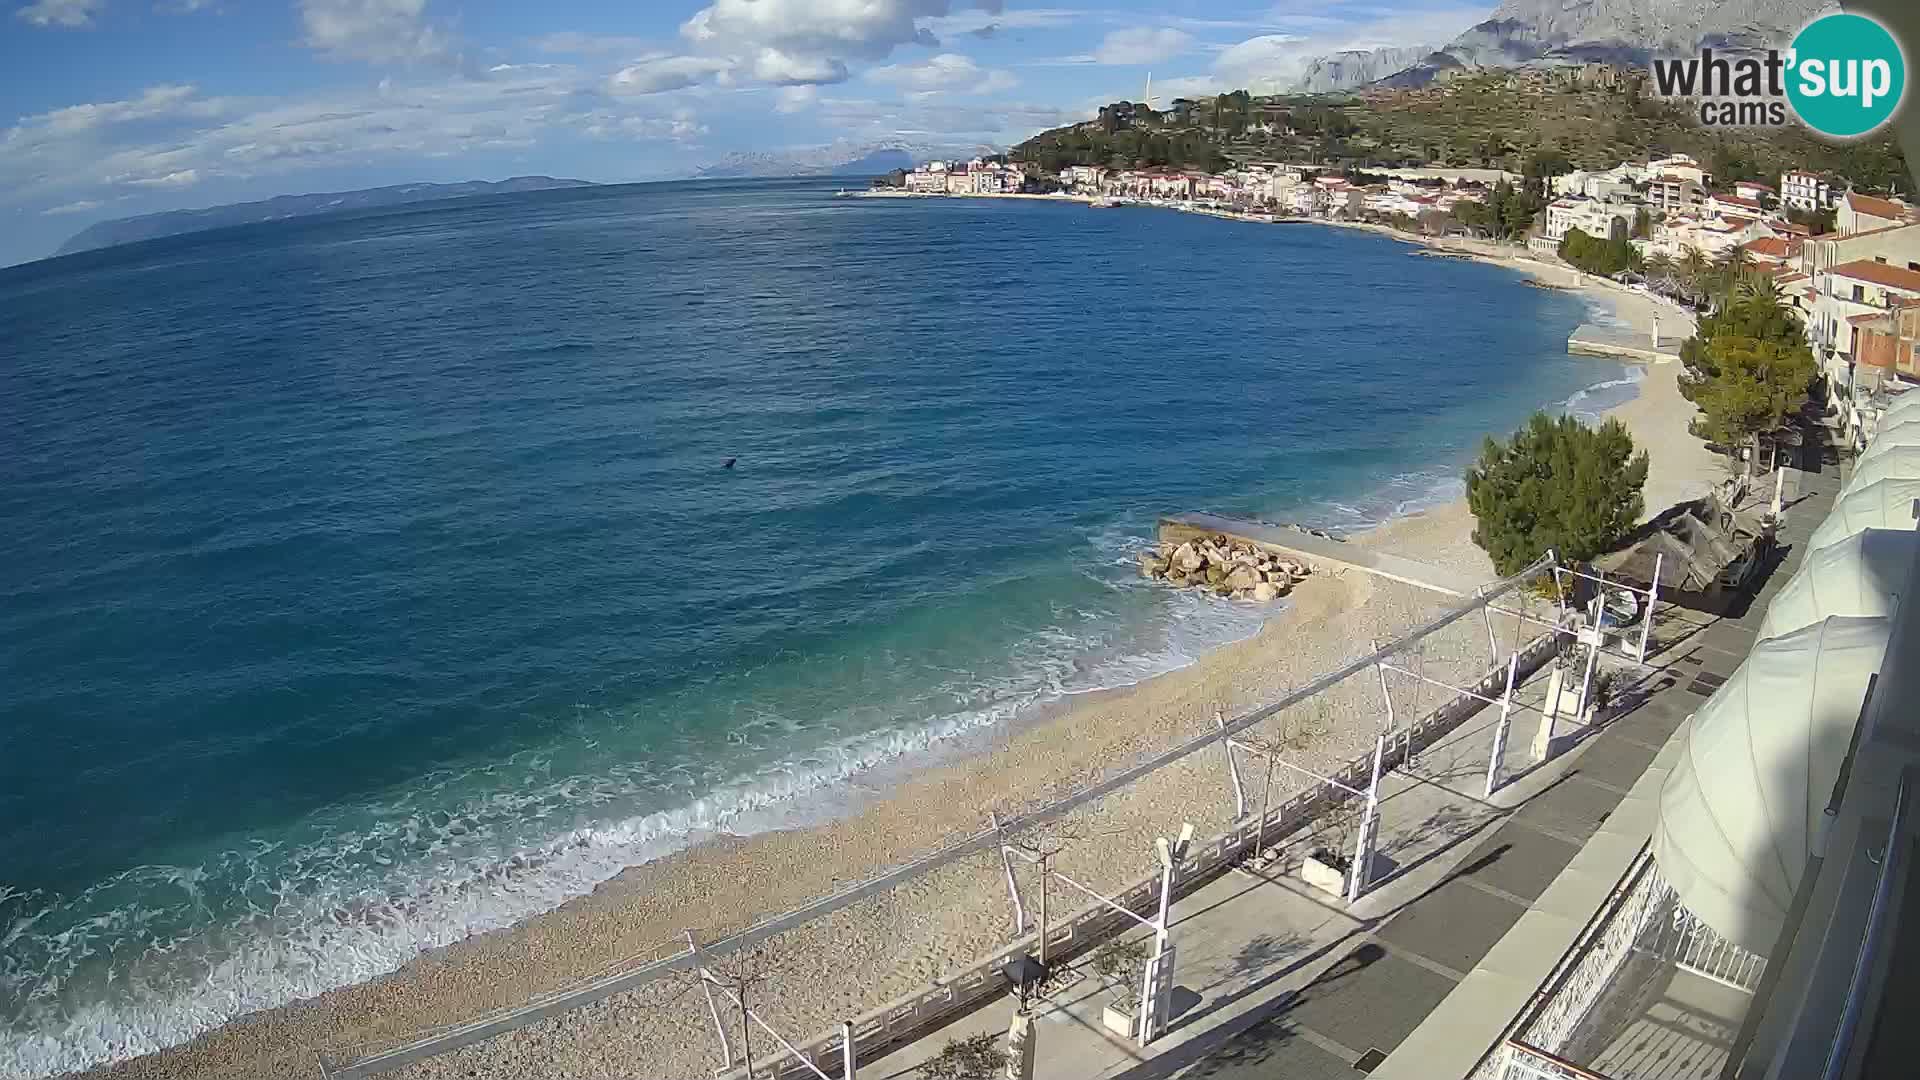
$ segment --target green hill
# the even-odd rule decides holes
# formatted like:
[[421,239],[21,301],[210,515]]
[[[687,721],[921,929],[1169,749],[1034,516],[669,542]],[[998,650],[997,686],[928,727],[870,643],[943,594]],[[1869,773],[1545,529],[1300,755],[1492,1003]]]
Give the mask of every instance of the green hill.
[[1784,168],[1799,167],[1836,172],[1863,187],[1884,190],[1906,177],[1904,158],[1890,133],[1849,145],[1826,144],[1795,124],[1775,129],[1716,129],[1699,126],[1689,111],[1642,94],[1635,77],[1616,87],[1585,86],[1565,77],[1500,73],[1457,77],[1425,88],[1354,95],[1254,97],[1243,91],[1197,102],[1179,99],[1162,111],[1123,101],[1107,107],[1092,121],[1044,132],[1014,147],[1011,157],[1054,171],[1069,164],[1217,168],[1245,160],[1282,160],[1354,168],[1442,166],[1498,168],[1535,173],[1562,162],[1580,168],[1608,168],[1623,161],[1685,152],[1708,164],[1720,184],[1747,178],[1773,183]]

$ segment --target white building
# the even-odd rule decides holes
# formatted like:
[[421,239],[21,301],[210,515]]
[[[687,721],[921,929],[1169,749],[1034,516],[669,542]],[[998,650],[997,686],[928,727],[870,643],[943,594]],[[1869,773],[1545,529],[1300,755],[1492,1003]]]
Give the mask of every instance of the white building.
[[1805,319],[1808,337],[1824,375],[1835,389],[1844,391],[1852,385],[1851,369],[1854,361],[1853,317],[1883,311],[1887,298],[1907,295],[1920,285],[1920,223],[1878,228],[1856,234],[1832,234],[1810,238],[1800,243],[1799,272],[1806,277],[1799,306]]
[[943,161],[931,161],[919,165],[905,176],[905,189],[911,192],[932,193],[946,193],[948,189],[947,172],[947,164]]
[[1877,198],[1849,191],[1841,199],[1836,209],[1835,232],[1843,234],[1856,234],[1913,222],[1920,219],[1920,213],[1903,201]]
[[1073,165],[1061,170],[1061,184],[1071,189],[1093,191],[1098,190],[1108,171],[1104,167],[1087,165]]
[[1779,196],[1782,205],[1805,211],[1820,209],[1831,205],[1833,192],[1830,181],[1821,175],[1803,170],[1790,170],[1781,174]]
[[1556,245],[1575,227],[1590,236],[1602,239],[1609,239],[1616,224],[1630,236],[1638,208],[1629,205],[1578,198],[1561,198],[1547,206],[1546,237]]
[[1699,206],[1704,202],[1705,194],[1702,182],[1684,175],[1675,173],[1661,173],[1648,180],[1647,202],[1655,209],[1663,213],[1676,214]]
[[1677,154],[1648,163],[1648,177],[1676,176],[1702,186],[1711,183],[1711,176],[1697,160],[1686,154]]

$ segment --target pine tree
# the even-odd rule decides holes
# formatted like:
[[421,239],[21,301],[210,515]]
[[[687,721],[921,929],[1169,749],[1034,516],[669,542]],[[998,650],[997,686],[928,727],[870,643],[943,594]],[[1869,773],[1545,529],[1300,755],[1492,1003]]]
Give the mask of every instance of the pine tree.
[[[1700,369],[1705,373],[1688,387],[1688,397],[1701,409],[1701,416],[1690,426],[1694,435],[1733,454],[1735,448],[1750,447],[1756,452],[1747,459],[1746,470],[1749,474],[1763,435],[1780,427],[1806,400],[1817,370],[1805,341],[1784,342],[1723,331],[1706,343]],[[1692,369],[1685,378],[1693,379]]]
[[1644,508],[1642,493],[1650,463],[1645,452],[1636,453],[1625,426],[1610,418],[1595,429],[1572,417],[1553,418],[1538,412],[1508,442],[1487,438],[1478,462],[1466,472],[1468,503],[1477,520],[1473,541],[1489,553],[1499,574],[1510,575],[1523,569],[1551,548],[1562,560],[1585,561],[1612,548],[1634,526]]

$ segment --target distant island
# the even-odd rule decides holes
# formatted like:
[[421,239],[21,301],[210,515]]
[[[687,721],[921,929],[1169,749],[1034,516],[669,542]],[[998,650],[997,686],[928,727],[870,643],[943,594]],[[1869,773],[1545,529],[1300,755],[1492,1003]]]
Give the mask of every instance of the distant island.
[[56,256],[203,230],[339,211],[367,209],[452,198],[593,186],[589,181],[538,176],[522,176],[496,182],[418,183],[386,186],[352,191],[279,196],[264,200],[198,209],[160,212],[98,222],[80,231],[55,251]]

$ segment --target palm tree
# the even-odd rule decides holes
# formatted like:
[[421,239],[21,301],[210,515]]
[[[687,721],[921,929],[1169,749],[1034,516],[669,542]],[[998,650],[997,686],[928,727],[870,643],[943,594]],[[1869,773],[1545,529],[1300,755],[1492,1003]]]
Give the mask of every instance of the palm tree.
[[1783,295],[1773,272],[1755,268],[1739,284],[1736,291],[1737,298],[1743,301],[1762,301],[1777,307],[1783,303]]
[[1689,248],[1681,259],[1680,267],[1682,291],[1690,302],[1696,304],[1705,295],[1707,282],[1711,266],[1704,253],[1697,248]]
[[1668,293],[1676,292],[1676,264],[1672,257],[1663,252],[1655,252],[1645,258],[1644,269],[1649,286],[1657,292]]

